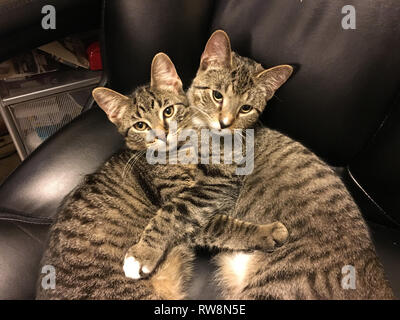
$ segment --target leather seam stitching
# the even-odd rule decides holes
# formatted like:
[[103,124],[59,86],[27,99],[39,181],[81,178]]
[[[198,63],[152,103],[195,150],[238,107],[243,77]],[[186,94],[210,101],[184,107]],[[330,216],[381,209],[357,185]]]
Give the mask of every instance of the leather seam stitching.
[[2,207],[0,207],[0,220],[13,221],[17,221],[36,224],[52,224],[54,220],[50,218],[41,217],[37,217],[14,210],[9,209]]

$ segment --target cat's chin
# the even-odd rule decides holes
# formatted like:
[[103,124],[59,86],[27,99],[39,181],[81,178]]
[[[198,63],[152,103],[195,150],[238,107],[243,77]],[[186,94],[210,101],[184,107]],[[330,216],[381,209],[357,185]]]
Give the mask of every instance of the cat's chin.
[[167,144],[163,142],[156,142],[149,145],[146,150],[149,151],[154,150],[152,151],[156,151],[161,154],[167,154],[172,152],[176,152],[180,147],[184,145],[184,142],[174,143],[169,143]]
[[220,129],[214,129],[210,130],[211,135],[222,137],[224,136],[231,135],[233,134],[233,130],[229,129],[231,128],[226,128],[222,129],[218,128]]

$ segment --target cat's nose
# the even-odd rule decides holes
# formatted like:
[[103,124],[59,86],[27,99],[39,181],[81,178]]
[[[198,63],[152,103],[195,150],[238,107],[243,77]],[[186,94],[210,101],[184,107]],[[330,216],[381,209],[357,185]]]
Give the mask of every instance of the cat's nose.
[[233,122],[233,118],[228,116],[223,116],[225,117],[220,118],[220,123],[221,129],[227,128],[231,126]]

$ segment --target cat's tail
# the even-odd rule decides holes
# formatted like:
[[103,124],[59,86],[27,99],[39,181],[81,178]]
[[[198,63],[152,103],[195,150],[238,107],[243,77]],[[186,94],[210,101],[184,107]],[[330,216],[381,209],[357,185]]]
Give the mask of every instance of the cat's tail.
[[158,268],[155,274],[151,278],[151,282],[155,292],[158,295],[163,299],[174,300],[180,300],[185,298],[187,285],[192,276],[194,255],[193,251],[189,249],[187,245],[179,245],[170,250],[165,259]]

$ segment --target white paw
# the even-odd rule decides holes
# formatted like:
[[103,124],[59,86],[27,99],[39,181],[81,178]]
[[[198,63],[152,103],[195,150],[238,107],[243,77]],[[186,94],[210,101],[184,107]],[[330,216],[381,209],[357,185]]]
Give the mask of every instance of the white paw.
[[142,272],[147,274],[151,272],[150,271],[146,266],[143,266],[142,271]]
[[146,274],[150,273],[150,270],[145,266],[142,267],[140,262],[138,260],[131,256],[127,257],[125,257],[124,262],[123,269],[126,277],[133,279],[139,279],[141,278],[140,271]]
[[139,272],[140,272],[140,262],[133,257],[125,257],[123,268],[124,272],[126,277],[134,279],[140,279],[141,277]]

